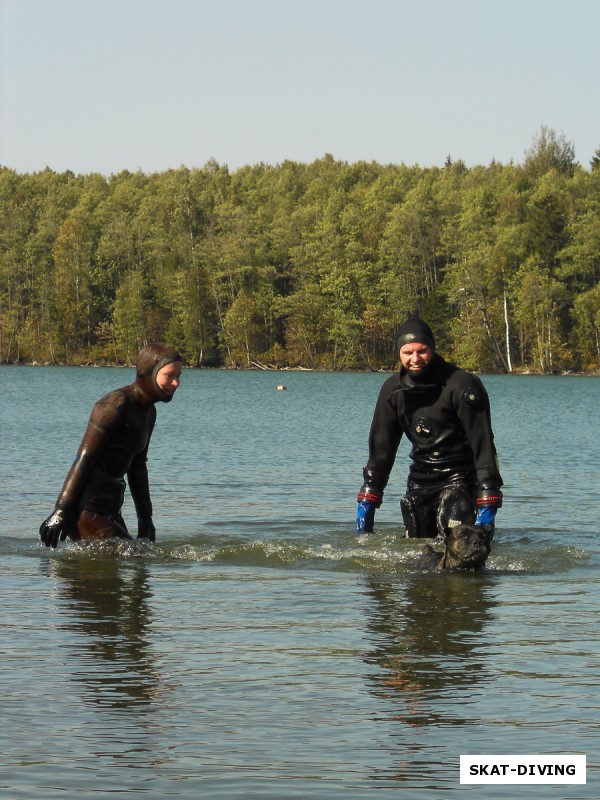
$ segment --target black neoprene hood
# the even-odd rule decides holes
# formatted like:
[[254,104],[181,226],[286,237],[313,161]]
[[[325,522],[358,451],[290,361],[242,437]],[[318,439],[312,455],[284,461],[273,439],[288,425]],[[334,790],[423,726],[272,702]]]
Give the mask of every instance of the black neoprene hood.
[[136,364],[136,384],[141,387],[142,391],[154,399],[164,402],[169,402],[172,396],[160,389],[156,381],[156,375],[162,368],[168,364],[182,361],[180,354],[174,347],[163,343],[152,343],[147,345],[139,352]]

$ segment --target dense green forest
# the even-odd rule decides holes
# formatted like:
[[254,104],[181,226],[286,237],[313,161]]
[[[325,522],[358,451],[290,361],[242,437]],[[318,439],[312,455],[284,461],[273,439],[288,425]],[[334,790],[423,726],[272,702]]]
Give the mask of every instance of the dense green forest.
[[434,328],[440,353],[468,368],[487,372],[534,371],[543,373],[598,370],[600,360],[600,150],[587,170],[576,162],[574,148],[564,137],[543,126],[519,164],[468,167],[449,157],[444,168],[340,162],[328,155],[310,164],[287,161],[275,166],[260,164],[234,170],[210,161],[201,169],[182,168],[155,174],[123,172],[108,177],[46,171],[24,175],[0,166],[0,359],[2,363],[129,364],[146,341],[161,340],[176,344],[191,366],[339,369],[394,369],[393,331],[410,313],[419,312]]

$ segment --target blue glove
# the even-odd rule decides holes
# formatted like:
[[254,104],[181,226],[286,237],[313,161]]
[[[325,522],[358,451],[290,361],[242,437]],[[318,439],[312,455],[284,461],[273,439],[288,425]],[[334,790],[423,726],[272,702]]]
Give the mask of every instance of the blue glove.
[[481,526],[488,525],[493,529],[494,527],[496,514],[498,509],[494,506],[480,506],[477,510],[475,525]]
[[358,502],[356,521],[356,531],[359,533],[368,533],[373,532],[375,511],[377,506],[373,503],[363,500]]

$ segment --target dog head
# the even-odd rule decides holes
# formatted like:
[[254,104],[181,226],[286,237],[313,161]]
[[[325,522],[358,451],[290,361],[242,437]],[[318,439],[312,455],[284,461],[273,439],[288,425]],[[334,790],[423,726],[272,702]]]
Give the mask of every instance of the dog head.
[[468,524],[461,524],[452,528],[445,541],[446,548],[443,567],[453,569],[477,570],[483,567],[491,551],[491,540],[492,528],[488,526],[480,526]]
[[477,526],[469,524],[460,524],[450,529],[445,541],[445,552],[434,551],[430,545],[424,545],[419,561],[419,566],[424,569],[442,570],[443,569],[476,571],[484,567],[486,561],[491,551],[492,528],[488,526]]

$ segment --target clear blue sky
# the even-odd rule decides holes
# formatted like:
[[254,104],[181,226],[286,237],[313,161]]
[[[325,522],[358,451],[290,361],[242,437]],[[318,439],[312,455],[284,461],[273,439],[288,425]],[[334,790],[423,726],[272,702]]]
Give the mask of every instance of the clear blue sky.
[[46,168],[108,175],[124,170],[151,172],[181,166],[202,167],[210,158],[233,169],[260,162],[275,164],[288,159],[307,163],[328,153],[340,160],[441,166],[448,155],[469,165],[520,162],[544,124],[574,144],[577,159],[585,168],[600,145],[600,0],[0,0],[0,164],[25,173]]

